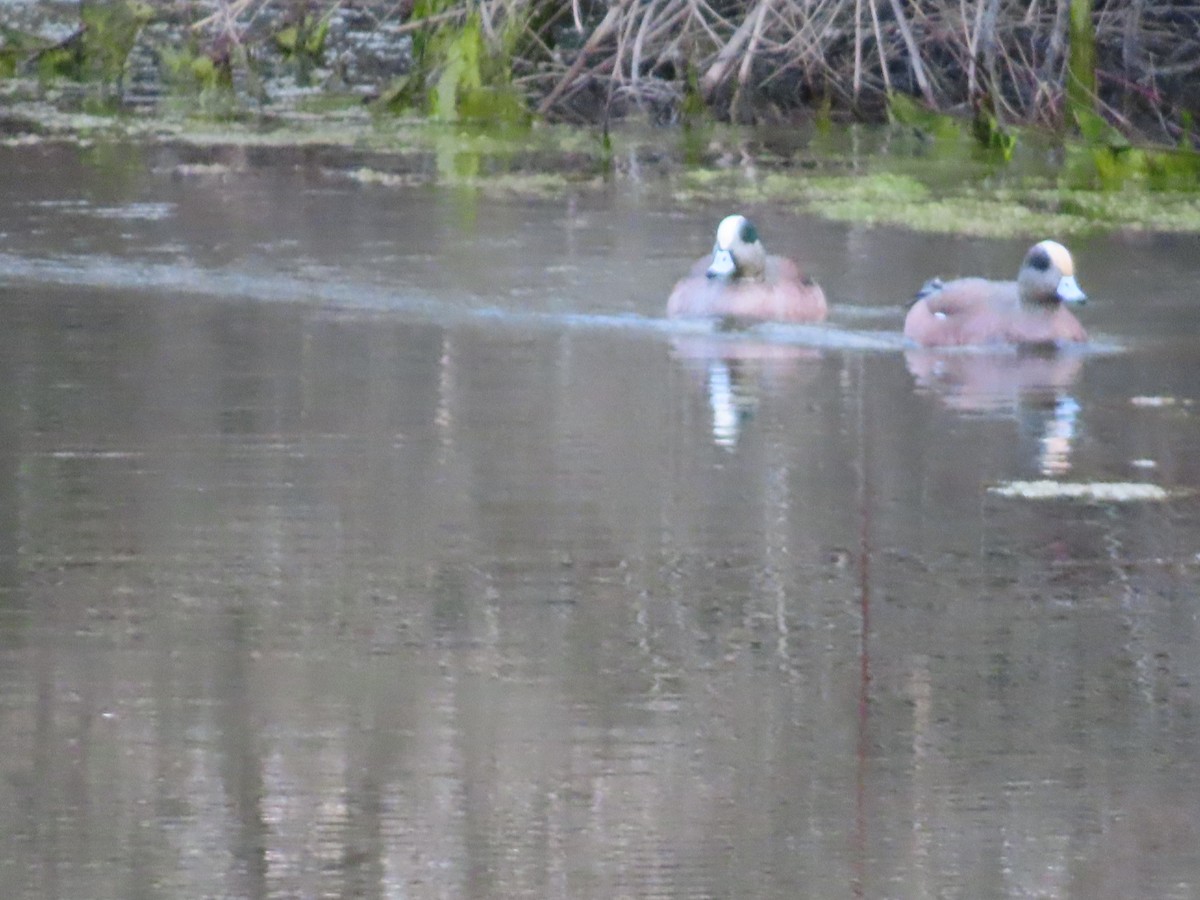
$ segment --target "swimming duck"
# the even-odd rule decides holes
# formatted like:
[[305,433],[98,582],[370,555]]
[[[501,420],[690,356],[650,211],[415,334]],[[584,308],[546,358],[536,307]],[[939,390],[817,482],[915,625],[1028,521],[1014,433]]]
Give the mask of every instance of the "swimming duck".
[[1056,241],[1044,240],[1032,247],[1025,256],[1016,281],[994,281],[976,277],[958,279],[946,282],[937,277],[925,284],[909,306],[904,325],[904,335],[922,346],[948,346],[986,344],[1053,344],[1087,341],[1087,334],[1075,316],[1064,304],[1085,302],[1086,296],[1076,281],[1073,259],[1067,249]]
[[766,253],[755,226],[742,215],[731,215],[722,220],[718,227],[712,255],[697,261],[688,274],[675,285],[668,300],[667,315],[673,317],[716,317],[738,320],[792,322],[816,322],[826,319],[827,305],[823,291],[813,279],[803,274],[792,260]]

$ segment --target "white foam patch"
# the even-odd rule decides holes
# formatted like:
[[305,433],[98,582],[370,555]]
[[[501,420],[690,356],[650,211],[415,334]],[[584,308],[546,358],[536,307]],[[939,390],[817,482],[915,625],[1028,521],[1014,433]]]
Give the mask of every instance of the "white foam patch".
[[1136,396],[1129,398],[1132,406],[1144,408],[1163,408],[1172,407],[1177,405],[1192,405],[1190,400],[1181,400],[1173,396],[1152,395],[1150,396]]
[[1034,481],[1013,481],[989,488],[990,492],[1004,497],[1035,500],[1056,499],[1109,502],[1161,502],[1178,495],[1158,485],[1146,483],[1128,482],[1064,482],[1049,480]]

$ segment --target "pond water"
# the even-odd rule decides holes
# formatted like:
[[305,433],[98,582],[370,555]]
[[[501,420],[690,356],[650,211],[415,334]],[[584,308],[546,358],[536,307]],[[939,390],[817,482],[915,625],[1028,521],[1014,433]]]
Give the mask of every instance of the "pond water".
[[[769,248],[807,262],[834,304],[830,325],[719,336],[661,319],[671,283],[711,245],[719,204],[680,204],[635,182],[535,199],[448,187],[360,185],[311,160],[235,151],[223,167],[196,166],[182,149],[42,145],[0,149],[0,878],[6,898],[251,897],[1200,897],[1200,406],[1200,238],[1120,234],[1069,241],[1091,303],[1080,311],[1101,350],[1057,357],[916,353],[897,339],[903,301],[931,274],[1013,273],[1030,240],[986,241],[830,224],[774,206],[750,209]],[[1167,488],[1167,500],[1039,499],[996,493],[1006,483],[1045,480],[1058,484],[1130,482]]]

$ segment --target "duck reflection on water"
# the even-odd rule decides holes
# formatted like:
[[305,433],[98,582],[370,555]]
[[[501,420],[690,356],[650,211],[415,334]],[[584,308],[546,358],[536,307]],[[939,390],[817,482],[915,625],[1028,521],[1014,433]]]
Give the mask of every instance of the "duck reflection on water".
[[754,416],[764,392],[799,390],[815,376],[822,352],[815,348],[784,344],[744,337],[716,333],[712,335],[693,335],[672,337],[671,353],[693,380],[705,390],[712,416],[711,433],[714,444],[728,450],[736,449],[743,427]]
[[1034,440],[1032,453],[1039,472],[1047,476],[1065,475],[1071,468],[1071,453],[1078,434],[1081,407],[1070,391],[1083,367],[1084,355],[1051,349],[1032,348],[1015,351],[943,352],[926,349],[909,349],[905,354],[907,366],[919,390],[932,394],[949,410],[991,418],[1016,418],[1022,434]]

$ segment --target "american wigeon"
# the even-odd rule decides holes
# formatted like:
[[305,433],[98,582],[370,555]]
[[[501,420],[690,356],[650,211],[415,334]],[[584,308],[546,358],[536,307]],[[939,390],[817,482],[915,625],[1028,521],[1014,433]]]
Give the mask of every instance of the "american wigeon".
[[815,322],[824,320],[827,312],[826,300],[820,285],[801,272],[793,261],[779,256],[768,256],[753,224],[742,215],[731,215],[722,220],[718,227],[712,255],[698,260],[689,273],[674,286],[667,305],[667,315],[673,317],[714,317],[760,321],[795,322]]
[[1084,302],[1087,298],[1076,281],[1073,260],[1065,247],[1055,241],[1045,240],[1033,246],[1025,256],[1016,281],[993,281],[981,278],[963,278],[943,283],[940,279],[934,279],[924,285],[910,306],[905,320],[904,336],[925,346],[945,346],[987,344],[1044,344],[1087,341],[1087,334],[1075,316],[1063,304]]

